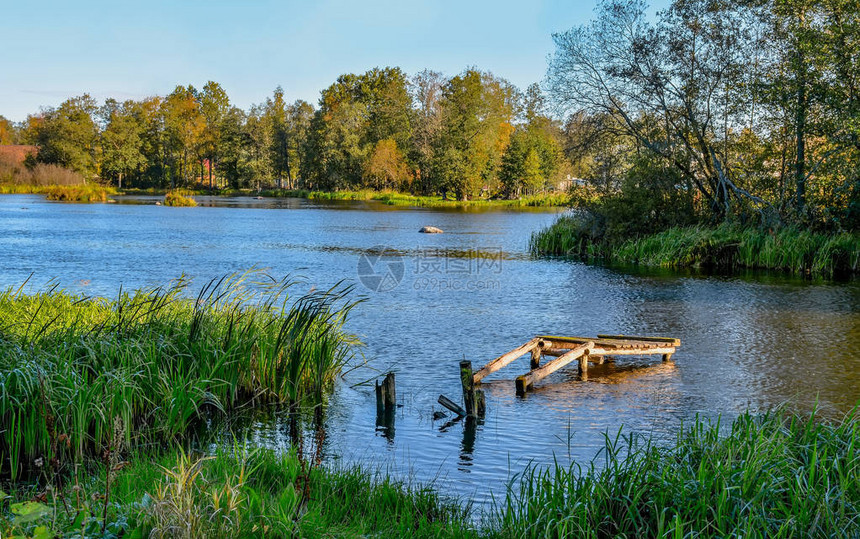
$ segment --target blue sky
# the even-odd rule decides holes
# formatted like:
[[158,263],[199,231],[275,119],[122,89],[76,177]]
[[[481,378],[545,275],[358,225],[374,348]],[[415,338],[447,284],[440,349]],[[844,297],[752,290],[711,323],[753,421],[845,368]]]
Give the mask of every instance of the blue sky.
[[470,65],[489,70],[523,88],[544,78],[547,57],[553,50],[551,34],[589,21],[597,0],[577,1],[446,0],[440,1],[381,0],[355,3],[343,0],[296,1],[250,0],[242,2],[157,0],[148,2],[43,0],[39,2],[0,0],[0,36],[0,114],[17,122],[44,106],[55,106],[69,97],[88,92],[100,101],[109,96],[120,100],[168,93],[179,83],[202,87],[208,79],[221,83],[234,103],[243,108],[265,99],[277,85],[283,86],[289,100],[303,99],[316,103],[320,90],[332,83],[340,73],[364,71],[376,66],[400,66],[410,74],[428,67],[452,76]]

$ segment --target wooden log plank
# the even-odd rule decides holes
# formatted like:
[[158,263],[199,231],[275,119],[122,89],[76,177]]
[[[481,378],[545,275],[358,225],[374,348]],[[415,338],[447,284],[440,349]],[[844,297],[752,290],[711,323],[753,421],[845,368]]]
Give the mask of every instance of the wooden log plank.
[[551,343],[551,348],[566,349],[571,349],[576,346],[590,342],[594,342],[596,346],[600,346],[606,348],[619,348],[626,347],[630,344],[629,341],[619,340],[600,339],[580,337],[541,337]]
[[681,340],[676,338],[662,337],[636,336],[625,335],[598,334],[599,339],[635,340],[642,341],[648,341],[664,343],[669,343],[673,346],[677,347],[681,345]]
[[457,414],[458,416],[463,417],[467,415],[465,410],[456,403],[443,395],[440,395],[438,399],[438,403],[453,412]]
[[[675,347],[658,347],[656,348],[628,349],[615,349],[595,348],[591,351],[593,355],[623,356],[638,355],[656,355],[675,354]],[[546,356],[551,354],[544,352]]]
[[539,346],[541,338],[534,338],[521,346],[496,358],[488,363],[478,371],[474,373],[473,378],[474,383],[479,383],[482,379],[490,374],[499,370],[525,354],[530,353],[534,348]]
[[596,339],[595,342],[596,346],[607,348],[619,348],[623,349],[634,348],[652,348],[669,345],[671,344],[651,341],[605,339]]
[[517,378],[517,386],[518,390],[526,391],[530,386],[572,362],[591,352],[594,347],[594,342],[588,342],[572,349],[559,357],[528,373]]

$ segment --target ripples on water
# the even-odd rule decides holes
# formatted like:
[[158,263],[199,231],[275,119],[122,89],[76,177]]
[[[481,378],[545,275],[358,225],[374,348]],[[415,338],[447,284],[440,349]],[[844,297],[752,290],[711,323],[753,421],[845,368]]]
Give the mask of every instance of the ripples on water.
[[[308,288],[329,286],[342,279],[357,280],[358,259],[369,249],[371,258],[382,255],[380,263],[403,262],[403,281],[386,293],[358,287],[368,299],[356,309],[348,327],[364,339],[367,365],[349,373],[329,401],[327,455],[344,463],[359,462],[422,482],[434,480],[453,492],[482,501],[504,492],[505,482],[528,463],[588,462],[602,445],[604,433],[637,432],[661,438],[672,437],[680,422],[695,416],[733,415],[744,409],[762,410],[785,403],[804,410],[817,403],[826,413],[837,414],[852,408],[860,397],[860,287],[857,282],[810,282],[773,275],[721,276],[615,269],[557,260],[530,260],[527,255],[528,235],[555,219],[552,212],[406,210],[367,202],[322,204],[301,200],[203,199],[201,208],[157,208],[154,197],[133,197],[129,204],[81,205],[44,202],[39,196],[0,196],[0,286],[18,286],[33,272],[33,284],[56,278],[65,288],[91,295],[115,296],[120,284],[127,288],[158,285],[185,273],[202,285],[206,280],[253,267],[266,267],[274,276],[305,275]],[[598,333],[655,334],[681,338],[682,344],[672,363],[631,358],[590,368],[588,381],[580,381],[574,369],[557,372],[524,398],[515,397],[513,378],[529,370],[527,357],[486,379],[488,417],[477,428],[432,418],[439,394],[459,398],[458,362],[465,357],[478,366],[538,334],[594,335]],[[388,370],[396,370],[399,407],[391,430],[377,427],[373,386],[360,383]],[[284,416],[270,411],[253,417],[251,435],[264,445],[284,446],[286,429]],[[422,225],[440,226],[446,234],[428,235],[416,233]]]

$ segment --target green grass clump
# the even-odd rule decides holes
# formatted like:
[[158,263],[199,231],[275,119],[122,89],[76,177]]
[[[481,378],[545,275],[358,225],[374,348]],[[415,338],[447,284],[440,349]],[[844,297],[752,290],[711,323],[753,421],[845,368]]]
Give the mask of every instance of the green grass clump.
[[108,197],[117,193],[115,189],[98,185],[87,184],[85,185],[78,185],[48,186],[40,189],[39,193],[43,193],[48,200],[82,202],[106,202]]
[[[45,537],[216,537],[475,537],[460,505],[444,500],[428,489],[416,489],[386,477],[377,479],[361,469],[329,470],[318,468],[306,470],[294,451],[279,453],[269,450],[232,447],[218,449],[213,455],[191,454],[179,449],[153,456],[135,455],[108,476],[104,470],[55,490],[42,502],[32,502],[37,517],[25,523],[0,507],[0,534],[6,537],[16,533],[33,537],[37,529],[42,529]],[[15,499],[29,499],[33,493],[24,488],[16,493]]]
[[[148,537],[469,537],[508,538],[579,537],[856,537],[860,532],[860,423],[855,410],[840,421],[828,422],[813,415],[803,418],[777,410],[760,416],[744,413],[729,428],[698,418],[680,430],[674,442],[658,444],[634,435],[607,436],[604,450],[587,466],[531,468],[513,479],[505,498],[477,520],[468,505],[443,498],[432,489],[412,486],[356,468],[338,469],[308,466],[295,449],[282,453],[227,444],[205,454],[192,454],[177,446],[124,453],[126,459],[90,470],[76,467],[68,479],[51,488],[21,483],[12,490],[12,504],[0,503],[0,532],[3,536]],[[22,518],[22,504],[27,504],[27,514]]]
[[558,207],[567,205],[570,201],[570,196],[562,193],[551,193],[527,196],[515,199],[495,199],[477,198],[465,200],[444,199],[440,196],[416,195],[387,190],[382,191],[366,189],[354,191],[321,191],[299,190],[271,190],[261,191],[258,195],[269,197],[288,197],[303,198],[320,201],[373,201],[392,206],[436,208],[462,208],[485,207],[491,208],[540,207]]
[[494,537],[558,537],[856,537],[860,531],[860,421],[854,412],[841,422],[827,424],[814,417],[803,419],[778,412],[757,417],[746,413],[737,419],[726,436],[721,433],[719,425],[699,420],[680,432],[674,445],[660,446],[628,437],[607,438],[602,462],[594,463],[584,470],[577,466],[528,471],[520,477],[519,490],[510,494],[493,519]]
[[198,419],[252,401],[299,402],[310,396],[320,399],[351,356],[356,339],[341,329],[354,303],[345,299],[351,288],[337,287],[331,291],[310,293],[291,301],[287,293],[294,282],[247,283],[247,276],[222,279],[204,286],[195,300],[184,297],[185,281],[153,290],[119,294],[116,300],[89,299],[53,289],[31,296],[10,289],[0,294],[0,455],[0,474],[14,478],[40,457],[45,462],[76,462],[120,440],[129,448],[153,441],[180,439]]
[[166,193],[164,199],[164,206],[181,207],[193,207],[197,206],[197,202],[186,193],[178,190],[174,190]]
[[848,233],[821,234],[789,227],[772,230],[726,224],[715,227],[697,226],[673,228],[654,234],[617,242],[609,241],[596,235],[590,222],[578,216],[564,216],[551,226],[532,235],[529,248],[534,256],[573,256],[587,258],[601,258],[617,263],[664,267],[708,267],[728,270],[742,268],[765,269],[830,276],[860,272],[860,235]]
[[59,185],[4,184],[0,184],[0,194],[43,194],[48,200],[78,202],[106,202],[109,197],[118,193],[114,188],[93,184]]

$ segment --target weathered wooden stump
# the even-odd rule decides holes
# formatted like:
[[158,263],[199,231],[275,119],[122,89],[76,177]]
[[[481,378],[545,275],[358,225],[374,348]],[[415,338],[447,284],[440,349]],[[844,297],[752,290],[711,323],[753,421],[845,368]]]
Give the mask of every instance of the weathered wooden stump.
[[376,394],[377,413],[382,414],[389,410],[393,412],[396,407],[395,375],[392,371],[386,374],[382,384],[377,379],[375,388]]
[[463,392],[464,406],[467,416],[472,417],[482,417],[485,413],[485,400],[483,391],[477,390],[475,388],[474,374],[472,369],[472,365],[470,361],[465,360],[460,362],[460,375]]

